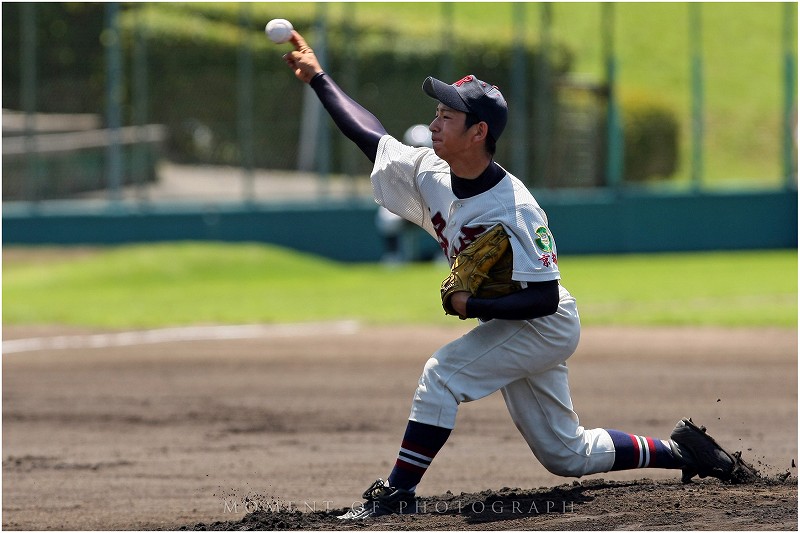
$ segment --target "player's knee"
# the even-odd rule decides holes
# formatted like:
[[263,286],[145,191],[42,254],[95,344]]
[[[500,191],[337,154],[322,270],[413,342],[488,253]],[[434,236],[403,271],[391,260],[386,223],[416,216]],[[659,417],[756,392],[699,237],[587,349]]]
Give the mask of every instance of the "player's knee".
[[559,458],[551,458],[546,461],[543,461],[543,466],[552,474],[565,477],[582,477],[585,473],[585,464],[580,464],[572,458],[561,457]]
[[435,355],[426,362],[419,380],[417,391],[417,396],[420,397],[441,399],[444,396],[452,396],[451,391],[446,387],[440,371],[441,369]]
[[429,388],[432,386],[440,384],[441,382],[438,371],[438,362],[435,357],[431,357],[426,362],[419,380],[419,385],[422,387]]
[[587,457],[567,448],[556,451],[551,451],[544,454],[540,454],[538,458],[545,468],[552,474],[567,477],[581,477],[587,473]]
[[585,473],[585,469],[581,466],[574,465],[570,464],[560,464],[548,469],[553,474],[565,477],[574,477],[578,478],[583,476]]

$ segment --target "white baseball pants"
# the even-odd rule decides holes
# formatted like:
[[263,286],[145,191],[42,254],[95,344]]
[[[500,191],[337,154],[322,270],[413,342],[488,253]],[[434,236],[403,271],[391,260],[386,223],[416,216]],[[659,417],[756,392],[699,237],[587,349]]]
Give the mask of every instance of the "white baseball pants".
[[614,462],[614,446],[608,433],[602,429],[584,430],[573,408],[569,388],[566,361],[576,350],[580,335],[580,321],[575,300],[564,287],[560,287],[560,301],[558,311],[550,316],[528,321],[493,320],[480,324],[462,337],[444,346],[434,353],[426,364],[413,399],[410,420],[450,429],[454,427],[459,403],[480,399],[500,389],[513,420],[538,460],[551,472],[558,475],[579,477],[586,474],[610,471]]

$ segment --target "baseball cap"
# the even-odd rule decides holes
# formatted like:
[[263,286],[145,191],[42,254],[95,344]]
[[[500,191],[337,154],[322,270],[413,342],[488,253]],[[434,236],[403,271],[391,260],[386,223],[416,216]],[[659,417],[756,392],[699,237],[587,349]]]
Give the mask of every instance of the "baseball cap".
[[487,123],[489,132],[496,142],[506,125],[508,112],[507,104],[501,92],[497,87],[480,80],[473,75],[468,75],[453,84],[448,84],[432,77],[425,78],[422,88],[426,94],[453,109],[475,115],[482,121]]

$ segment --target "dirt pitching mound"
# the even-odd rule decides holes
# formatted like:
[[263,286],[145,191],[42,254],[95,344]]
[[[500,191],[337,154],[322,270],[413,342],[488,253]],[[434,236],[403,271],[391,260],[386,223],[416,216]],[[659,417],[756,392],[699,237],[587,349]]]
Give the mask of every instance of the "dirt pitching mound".
[[691,417],[728,450],[738,451],[768,479],[734,486],[710,478],[682,486],[679,471],[658,469],[621,471],[583,477],[579,484],[549,473],[536,459],[516,428],[500,393],[460,406],[457,426],[420,486],[422,513],[346,524],[334,517],[356,504],[369,483],[390,473],[408,418],[409,401],[426,360],[439,347],[469,330],[469,324],[440,327],[361,325],[354,330],[265,327],[263,337],[200,339],[153,338],[154,332],[99,331],[61,326],[3,327],[3,342],[18,340],[27,350],[3,354],[3,472],[2,529],[30,531],[231,530],[453,530],[598,529],[797,530],[797,331],[772,328],[585,328],[578,351],[569,361],[573,401],[584,428],[606,427],[665,439],[681,416]]
[[245,515],[241,520],[184,526],[180,530],[231,531],[236,530],[582,530],[644,529],[697,530],[797,530],[797,478],[784,475],[771,478],[761,478],[751,483],[734,485],[707,480],[684,484],[679,481],[660,481],[648,479],[620,482],[597,479],[552,487],[527,490],[512,488],[455,495],[449,492],[439,496],[420,498],[417,514],[395,515],[354,522],[338,520],[337,516],[345,512],[347,508],[308,512],[298,509],[285,508],[278,498],[251,497],[245,504],[256,510]]

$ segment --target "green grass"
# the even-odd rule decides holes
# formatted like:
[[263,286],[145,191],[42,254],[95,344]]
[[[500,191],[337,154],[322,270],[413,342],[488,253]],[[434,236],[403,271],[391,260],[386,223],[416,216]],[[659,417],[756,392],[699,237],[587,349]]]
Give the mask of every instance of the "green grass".
[[797,255],[795,251],[754,251],[750,252],[676,253],[614,257],[610,256],[568,258],[560,262],[562,281],[578,299],[579,309],[585,323],[600,324],[709,325],[734,326],[772,326],[797,327]]
[[[114,328],[147,327],[216,323],[269,323],[350,319],[371,323],[457,324],[457,319],[443,315],[438,298],[439,285],[448,268],[441,264],[417,264],[391,269],[375,264],[343,264],[264,245],[182,243],[115,247],[79,254],[50,251],[3,249],[3,324],[60,324]],[[578,298],[583,324],[766,326],[797,327],[797,255],[795,251],[746,252],[562,257],[560,263],[564,285]]]
[[[790,45],[790,62],[797,62],[797,4],[773,2],[703,2],[701,11],[704,106],[704,184],[729,187],[748,185],[775,186],[783,184],[781,150],[784,107],[784,9],[789,9],[787,41]],[[675,110],[681,124],[679,166],[672,180],[688,182],[691,168],[691,68],[688,3],[678,2],[616,2],[614,40],[618,63],[618,76],[621,92],[644,91],[663,100]],[[451,4],[449,19],[438,2],[359,3],[347,5],[336,2],[323,4],[331,27],[350,17],[363,33],[399,35],[398,42],[419,40],[429,46],[449,27],[458,46],[477,46],[492,40],[511,41],[514,37],[514,23],[520,5],[506,2],[459,2]],[[575,55],[573,72],[599,82],[605,78],[602,27],[602,3],[592,2],[551,2],[551,40],[568,45]],[[254,21],[282,17],[302,22],[312,20],[319,12],[320,4],[305,2],[254,3],[251,11]],[[542,3],[527,3],[522,16],[528,44],[538,44],[542,37]],[[238,14],[237,3],[191,3],[191,8],[217,16],[226,11],[231,18]],[[796,96],[796,82],[789,92]]]

